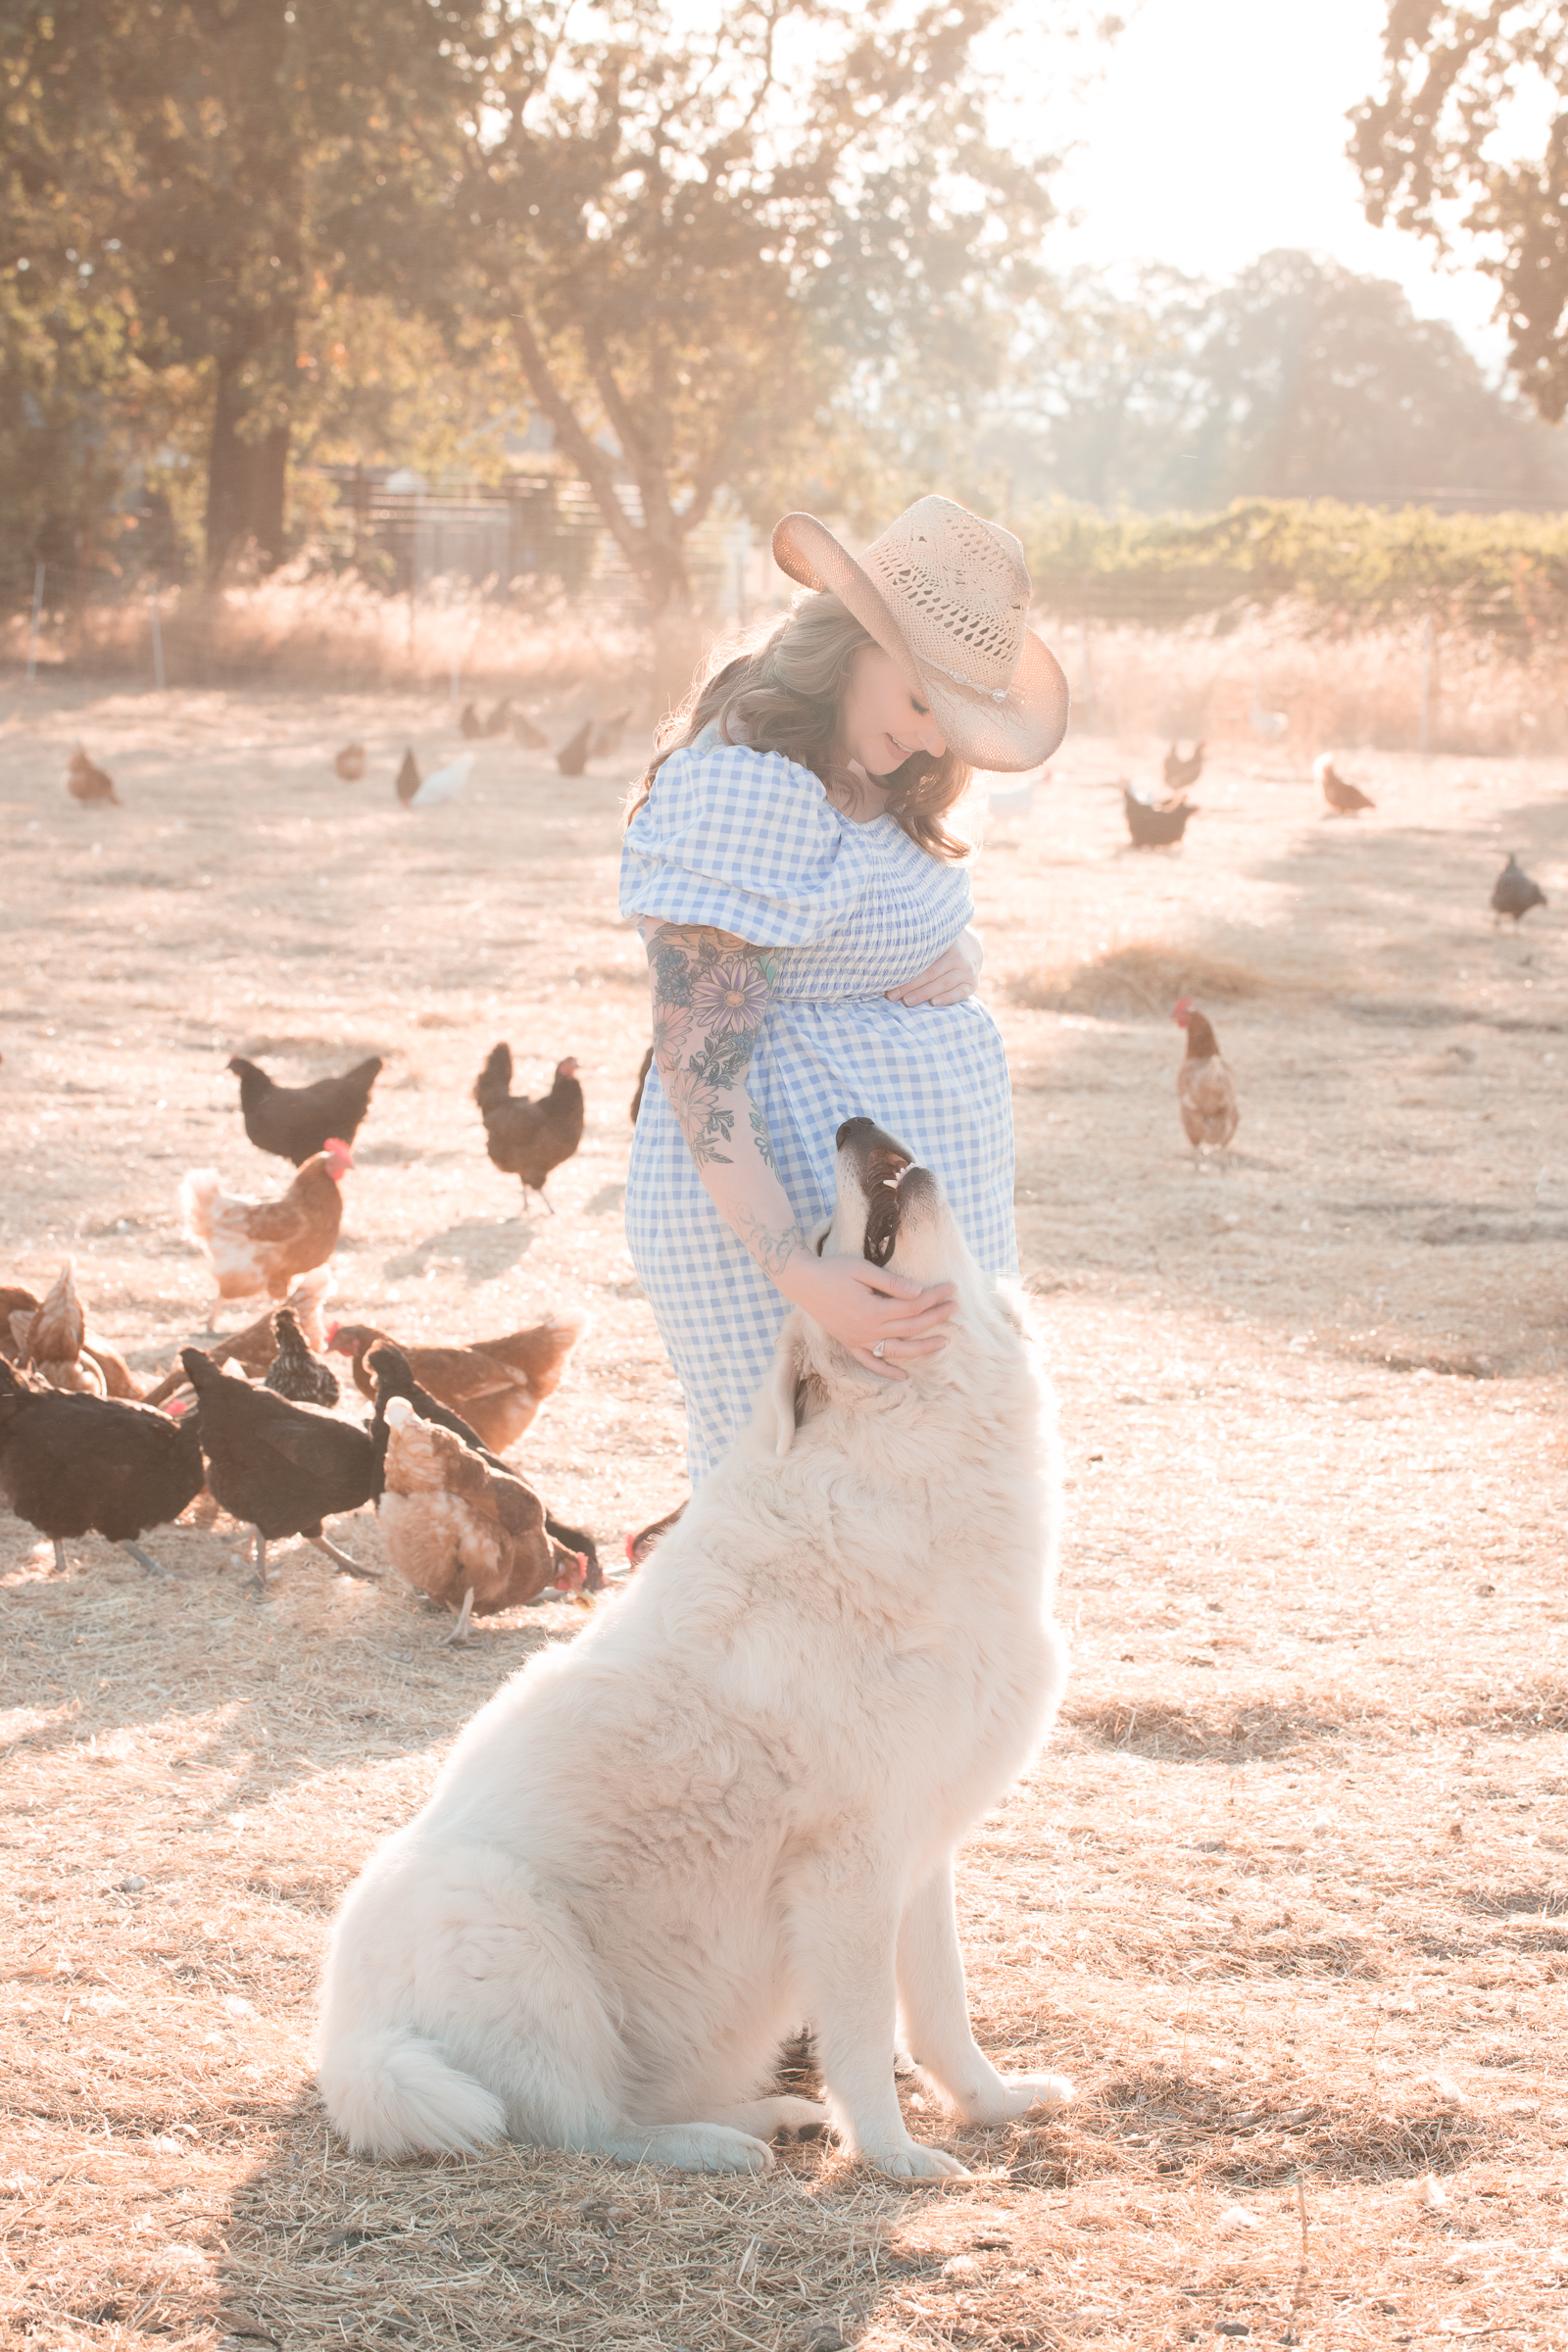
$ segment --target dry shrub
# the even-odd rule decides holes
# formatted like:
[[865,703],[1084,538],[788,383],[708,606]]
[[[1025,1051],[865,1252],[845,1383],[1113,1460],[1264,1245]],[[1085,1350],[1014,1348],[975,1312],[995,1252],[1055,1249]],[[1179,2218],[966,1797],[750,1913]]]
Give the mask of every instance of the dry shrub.
[[1073,965],[1051,967],[1020,977],[1011,988],[1015,1001],[1032,1008],[1090,1015],[1152,1014],[1164,1018],[1180,996],[1216,1001],[1237,1001],[1256,997],[1266,986],[1261,973],[1247,963],[1168,942],[1145,939],[1125,943]]
[[[1419,623],[1335,633],[1309,628],[1307,614],[1285,611],[1253,615],[1226,633],[1208,620],[1178,629],[1086,623],[1071,614],[1041,618],[1038,626],[1061,657],[1072,688],[1075,723],[1090,734],[1238,743],[1297,762],[1323,748],[1417,749],[1422,745],[1422,699],[1427,699],[1427,748],[1473,757],[1558,751],[1568,744],[1568,653],[1548,641],[1522,658],[1486,639],[1455,631],[1437,631],[1430,654]],[[1264,712],[1285,714],[1285,733],[1259,732]]]
[[[302,562],[253,583],[231,583],[212,592],[169,590],[161,601],[160,619],[166,675],[171,686],[255,681],[353,688],[419,682],[447,684],[457,667],[461,682],[554,697],[589,687],[640,710],[648,704],[656,671],[653,632],[611,611],[550,598],[533,603],[489,601],[464,581],[439,580],[422,585],[412,612],[408,595],[381,595],[355,573],[311,573]],[[63,642],[73,665],[106,676],[128,672],[150,678],[154,665],[149,607],[141,598],[88,607],[68,621]],[[10,656],[24,658],[25,616],[8,631]]]

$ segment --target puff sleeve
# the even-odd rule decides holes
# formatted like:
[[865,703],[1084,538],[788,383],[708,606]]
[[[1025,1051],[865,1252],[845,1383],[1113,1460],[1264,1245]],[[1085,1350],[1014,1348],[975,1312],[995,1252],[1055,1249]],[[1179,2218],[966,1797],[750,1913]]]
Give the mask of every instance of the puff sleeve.
[[649,799],[635,814],[625,834],[620,872],[620,914],[723,929],[756,947],[808,947],[838,930],[863,893],[865,876],[841,820],[813,772],[780,756],[706,740],[675,754],[660,768]]

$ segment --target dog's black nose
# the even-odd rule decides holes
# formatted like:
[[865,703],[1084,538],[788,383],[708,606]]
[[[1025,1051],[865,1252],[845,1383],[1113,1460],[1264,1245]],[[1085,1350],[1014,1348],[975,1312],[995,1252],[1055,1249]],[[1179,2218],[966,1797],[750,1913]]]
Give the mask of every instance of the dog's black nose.
[[891,1152],[906,1163],[914,1157],[902,1144],[872,1119],[863,1115],[857,1115],[842,1122],[836,1133],[836,1150],[843,1151],[847,1145],[853,1144],[869,1152],[878,1150]]

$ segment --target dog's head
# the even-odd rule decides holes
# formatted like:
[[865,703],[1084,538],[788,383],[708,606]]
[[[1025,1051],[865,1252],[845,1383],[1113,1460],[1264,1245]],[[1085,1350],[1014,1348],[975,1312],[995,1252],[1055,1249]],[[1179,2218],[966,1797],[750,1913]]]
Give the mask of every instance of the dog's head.
[[[958,1313],[948,1327],[951,1347],[956,1321],[976,1301],[971,1294],[990,1288],[968,1251],[936,1172],[917,1164],[908,1151],[870,1118],[848,1118],[838,1129],[834,1213],[812,1234],[811,1245],[819,1256],[851,1255],[926,1287],[946,1281],[958,1286]],[[776,1452],[785,1453],[811,1402],[845,1396],[893,1397],[897,1391],[856,1362],[849,1349],[797,1309],[780,1334],[764,1408],[776,1432]],[[943,1356],[936,1354],[909,1365],[910,1382],[919,1387],[938,1377]]]

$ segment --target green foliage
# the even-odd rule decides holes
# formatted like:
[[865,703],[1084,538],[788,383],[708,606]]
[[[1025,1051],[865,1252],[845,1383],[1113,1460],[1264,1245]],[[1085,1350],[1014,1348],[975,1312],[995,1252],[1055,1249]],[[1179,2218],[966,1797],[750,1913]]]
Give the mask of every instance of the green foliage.
[[[1568,410],[1568,9],[1561,0],[1489,0],[1479,7],[1448,0],[1389,0],[1384,40],[1385,77],[1382,90],[1353,110],[1350,153],[1361,176],[1367,218],[1416,232],[1493,279],[1509,328],[1512,366],[1522,388],[1542,416],[1556,423]],[[1536,122],[1533,155],[1513,151],[1521,119]]]
[[1568,630],[1568,517],[1510,514],[1440,515],[1427,509],[1383,510],[1325,502],[1238,501],[1216,517],[1108,518],[1067,510],[1036,510],[1020,525],[1039,606],[1061,613],[1167,627],[1207,619],[1223,628],[1248,611],[1294,603],[1308,628],[1339,633],[1430,615],[1445,624],[1468,629],[1521,652]]
[[1110,510],[1215,511],[1239,497],[1314,498],[1422,505],[1443,492],[1498,504],[1568,503],[1568,450],[1523,404],[1494,390],[1448,324],[1417,319],[1400,288],[1288,248],[1264,254],[1228,284],[1212,288],[1166,272],[1149,272],[1128,291],[1109,290],[1098,275],[1078,277],[1036,311],[1010,375],[1004,421],[987,437],[986,456],[1010,472],[1022,500],[1052,492]]

